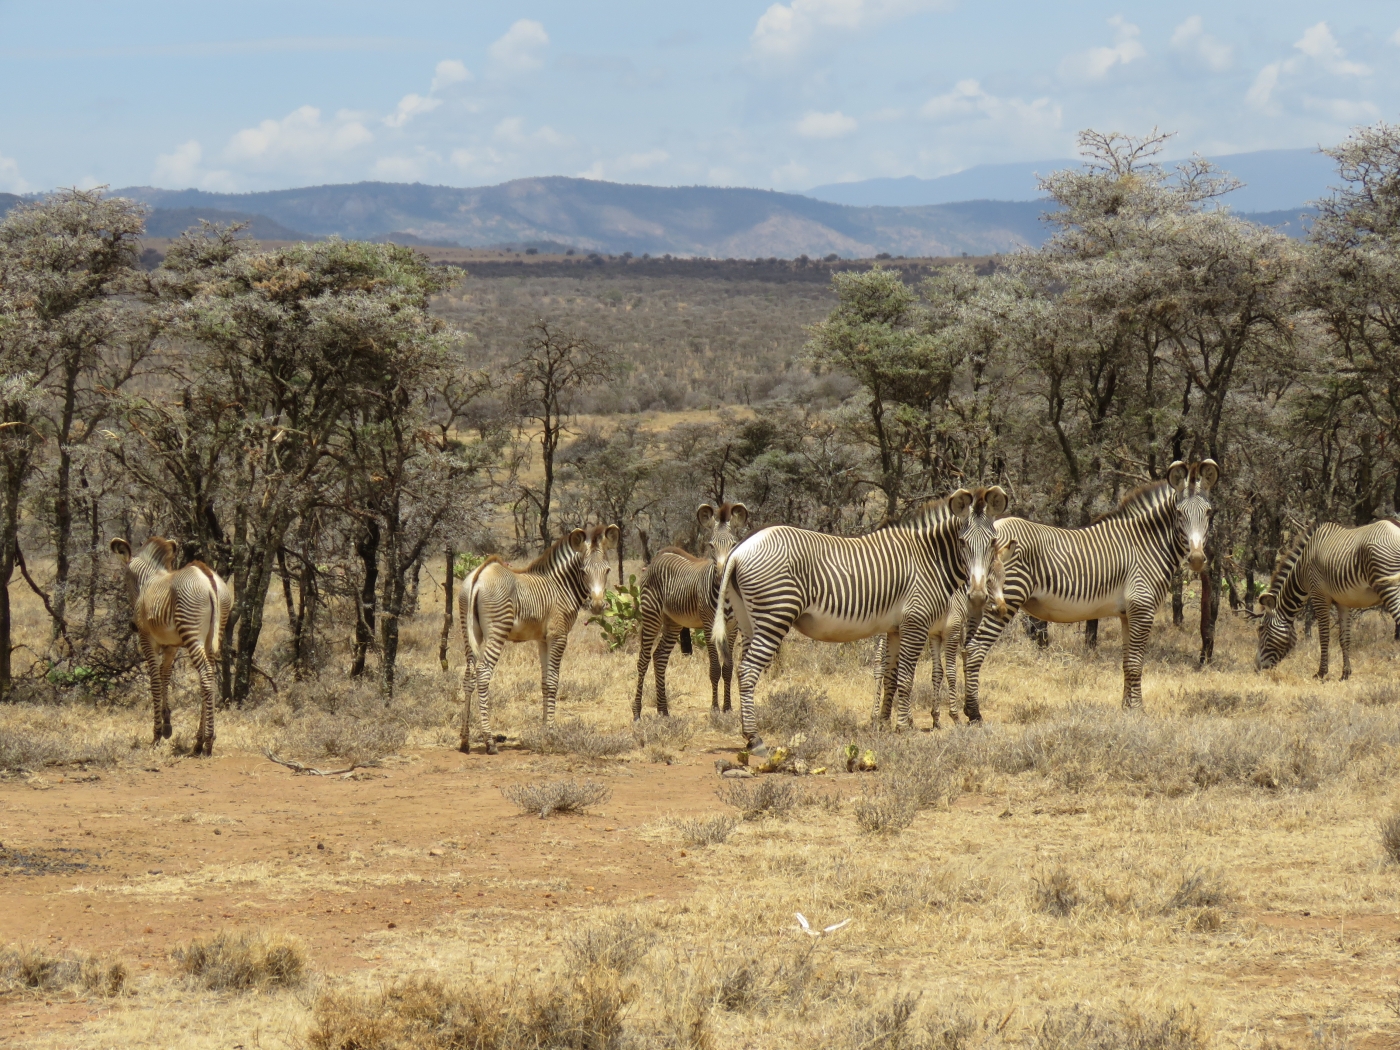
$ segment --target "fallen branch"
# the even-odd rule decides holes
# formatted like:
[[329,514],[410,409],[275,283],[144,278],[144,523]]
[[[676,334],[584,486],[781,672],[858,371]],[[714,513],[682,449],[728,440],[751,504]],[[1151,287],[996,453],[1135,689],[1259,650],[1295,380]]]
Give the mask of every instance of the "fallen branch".
[[285,760],[277,756],[269,749],[264,749],[265,756],[270,760],[291,770],[295,773],[325,777],[348,774],[358,769],[363,768],[377,767],[380,763],[376,760],[364,763],[352,763],[347,769],[324,771],[310,767],[298,762]]

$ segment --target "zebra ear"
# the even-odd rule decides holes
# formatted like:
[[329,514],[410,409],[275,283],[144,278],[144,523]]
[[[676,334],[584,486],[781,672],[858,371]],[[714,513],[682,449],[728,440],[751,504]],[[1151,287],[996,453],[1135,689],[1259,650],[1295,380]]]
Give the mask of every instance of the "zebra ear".
[[731,505],[730,512],[731,521],[737,527],[741,529],[745,528],[748,520],[748,512],[746,506],[741,503],[736,503]]
[[1199,464],[1198,473],[1201,491],[1210,491],[1219,480],[1219,465],[1212,459],[1206,459]]
[[620,528],[615,524],[609,524],[603,532],[603,548],[605,551],[615,549],[619,543],[620,535]]
[[974,494],[966,489],[959,489],[948,498],[947,505],[950,510],[956,517],[965,519],[969,516],[974,500]]
[[987,509],[991,517],[996,518],[1005,513],[1009,500],[1007,493],[999,485],[986,489],[985,498]]
[[131,556],[131,549],[129,543],[123,538],[118,537],[111,540],[110,545],[110,549],[122,559],[124,563],[129,563]]
[[576,552],[580,552],[587,541],[587,532],[583,529],[574,529],[568,534],[567,541],[570,547]]
[[1166,475],[1166,479],[1176,491],[1180,491],[1186,483],[1190,473],[1188,465],[1182,461],[1175,461],[1169,468]]
[[697,513],[697,519],[701,527],[708,527],[713,521],[715,517],[715,508],[711,505],[706,503],[699,506]]
[[1258,600],[1260,607],[1270,612],[1277,610],[1277,596],[1270,593],[1266,593],[1259,596]]

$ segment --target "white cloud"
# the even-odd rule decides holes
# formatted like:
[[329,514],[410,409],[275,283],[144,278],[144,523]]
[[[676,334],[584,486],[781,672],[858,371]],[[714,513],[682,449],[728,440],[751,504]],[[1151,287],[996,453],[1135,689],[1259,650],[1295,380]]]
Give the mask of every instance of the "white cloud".
[[563,146],[570,140],[545,124],[530,134],[525,131],[523,117],[508,117],[499,122],[492,132],[496,139],[506,144],[519,147],[538,146]]
[[1346,60],[1344,52],[1333,36],[1326,22],[1322,21],[1306,30],[1303,36],[1293,45],[1296,49],[1319,62],[1328,72],[1340,76],[1367,76],[1371,71],[1366,65]]
[[791,161],[772,170],[770,177],[773,186],[805,186],[810,184],[810,172],[807,167],[796,161]]
[[796,130],[799,135],[808,138],[829,139],[842,137],[856,130],[859,124],[855,118],[848,116],[838,110],[830,113],[823,113],[815,111],[808,112],[797,122]]
[[171,153],[158,155],[153,173],[153,180],[156,184],[174,188],[197,188],[221,191],[230,191],[236,187],[236,181],[231,173],[221,170],[208,170],[203,167],[203,151],[200,143],[193,139],[175,147]]
[[1062,117],[1062,108],[1045,96],[1028,103],[1018,98],[1001,98],[987,93],[976,79],[967,79],[958,82],[950,92],[929,99],[919,110],[924,117],[942,123],[955,123],[969,119],[986,119],[996,122],[1021,124],[1033,127],[1059,127]]
[[1288,62],[1276,61],[1263,67],[1257,75],[1246,95],[1246,103],[1257,110],[1266,110],[1270,105],[1273,93],[1277,88],[1285,67],[1292,68]]
[[647,170],[670,159],[670,155],[666,150],[657,148],[653,150],[625,155],[608,162],[597,161],[587,169],[579,173],[578,177],[588,179],[601,180],[627,173]]
[[947,7],[945,0],[791,0],[788,4],[774,3],[760,17],[751,35],[753,51],[762,56],[782,58],[790,57],[806,49],[820,31],[856,31],[923,11]]
[[315,167],[337,155],[350,152],[373,141],[373,134],[366,128],[357,114],[342,109],[332,120],[324,121],[318,108],[308,105],[298,108],[281,120],[266,119],[254,127],[241,130],[232,137],[225,149],[225,157],[231,161],[262,166],[285,165],[303,165]]
[[1061,65],[1061,73],[1073,77],[1094,80],[1104,78],[1115,66],[1128,64],[1148,55],[1140,40],[1140,28],[1117,15],[1108,19],[1108,24],[1115,29],[1115,43],[1111,46],[1099,47],[1067,57]]
[[30,190],[31,186],[21,175],[18,163],[13,159],[0,154],[0,188],[7,192],[16,193],[24,193]]
[[1327,99],[1308,97],[1304,100],[1304,105],[1309,111],[1322,113],[1338,123],[1350,125],[1375,121],[1380,115],[1380,110],[1376,105],[1368,101],[1357,101],[1342,99]]
[[441,105],[441,99],[410,93],[401,99],[395,112],[384,119],[383,123],[390,127],[402,127],[414,117],[430,112]]
[[455,60],[443,60],[438,63],[436,67],[430,90],[435,93],[441,89],[448,86],[473,79],[471,73],[462,62]]
[[1400,29],[1397,29],[1395,33],[1390,37],[1390,42],[1400,46]]
[[1192,15],[1176,27],[1170,40],[1171,46],[1175,49],[1192,55],[1207,67],[1215,71],[1224,71],[1230,67],[1233,55],[1232,47],[1204,31],[1201,15]]
[[543,64],[542,50],[549,44],[549,38],[541,22],[528,19],[522,19],[515,22],[504,35],[490,45],[488,52],[491,58],[497,65],[513,71],[526,71],[538,68]]
[[393,182],[413,182],[420,181],[422,176],[422,167],[418,159],[401,156],[389,156],[377,159],[372,167],[372,172],[377,179]]

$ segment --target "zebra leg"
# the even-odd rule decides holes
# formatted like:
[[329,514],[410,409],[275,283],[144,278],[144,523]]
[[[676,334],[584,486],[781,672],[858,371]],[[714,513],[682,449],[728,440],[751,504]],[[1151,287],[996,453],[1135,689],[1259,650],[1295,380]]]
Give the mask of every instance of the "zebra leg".
[[655,652],[653,658],[655,686],[656,708],[658,715],[669,716],[669,704],[666,692],[666,675],[670,657],[683,630],[673,621],[663,615],[660,638],[656,643]]
[[498,754],[497,744],[490,725],[489,690],[495,666],[500,657],[509,632],[509,625],[503,629],[495,630],[486,635],[481,645],[476,675],[478,731],[485,741],[487,754]]
[[871,719],[872,726],[880,721],[882,711],[882,703],[884,695],[884,686],[886,655],[888,648],[888,641],[885,635],[880,635],[875,638],[875,647],[872,674],[875,683]]
[[731,621],[726,623],[727,630],[724,649],[719,653],[723,686],[723,712],[727,713],[732,710],[731,695],[731,686],[733,674],[733,651],[734,641],[737,630],[737,624]]
[[[931,705],[932,724],[935,729],[940,727],[940,710],[944,701],[945,680],[943,654],[948,642],[947,637],[938,637],[930,641],[931,657],[931,672],[930,677],[933,693],[933,699]],[[949,701],[950,717],[952,717],[950,696]]]
[[165,691],[163,683],[169,675],[166,668],[174,656],[163,647],[157,647],[142,634],[139,638],[139,645],[146,663],[152,700],[153,720],[153,746],[158,745],[163,737],[170,737],[170,722],[168,710],[165,704]]
[[[637,683],[632,708],[634,721],[640,720],[643,702],[644,686],[647,669],[651,661],[661,627],[661,611],[650,590],[645,590],[642,595],[640,613],[639,651],[637,667]],[[663,688],[658,672],[656,686],[659,697]]]
[[1323,595],[1313,595],[1312,606],[1317,627],[1320,650],[1320,660],[1316,678],[1324,681],[1328,676],[1331,627],[1331,600]]
[[751,752],[766,754],[766,746],[757,734],[754,695],[759,679],[772,663],[777,654],[790,623],[790,618],[777,619],[771,616],[761,617],[754,615],[752,619],[752,636],[746,636],[739,669],[740,709],[741,731]]
[[709,674],[712,692],[712,710],[719,710],[719,685],[724,673],[724,662],[721,657],[718,646],[712,641],[713,629],[706,630],[706,645],[709,664]]
[[1155,615],[1155,605],[1149,607],[1131,606],[1120,619],[1122,627],[1124,684],[1123,703],[1124,709],[1140,709],[1143,704],[1141,687],[1142,669],[1147,645]]
[[470,722],[472,709],[476,691],[476,674],[475,661],[468,643],[466,658],[466,665],[464,669],[461,684],[464,705],[461,726],[461,735],[459,749],[464,754],[470,754]]
[[185,648],[199,677],[202,699],[200,721],[194,751],[194,755],[212,756],[215,733],[215,709],[216,683],[214,671],[203,645],[196,641]]
[[543,715],[545,727],[554,725],[560,670],[568,639],[567,631],[547,637],[539,642],[542,670]]
[[1004,619],[989,611],[983,614],[978,627],[964,654],[964,713],[969,722],[981,722],[979,694],[981,668],[988,652],[1014,617],[1017,610],[1009,606]]
[[1341,678],[1344,681],[1350,678],[1352,671],[1350,657],[1352,609],[1338,603],[1336,607],[1337,611],[1337,635],[1342,653],[1343,667]]
[[898,702],[898,712],[895,724],[896,731],[914,727],[912,712],[912,691],[918,663],[928,639],[930,626],[927,620],[908,619],[901,625],[900,632],[901,638],[908,638],[912,644],[900,644],[897,672],[896,694]]
[[879,722],[889,723],[893,716],[898,684],[899,662],[901,657],[902,637],[900,631],[896,630],[887,634],[881,673],[880,715]]
[[[963,629],[960,627],[943,640],[941,651],[935,656],[943,661],[943,670],[940,688],[946,689],[946,704],[950,722],[955,725],[958,720],[956,700],[958,679],[957,672],[958,654],[964,650]],[[935,710],[942,698],[935,697]]]

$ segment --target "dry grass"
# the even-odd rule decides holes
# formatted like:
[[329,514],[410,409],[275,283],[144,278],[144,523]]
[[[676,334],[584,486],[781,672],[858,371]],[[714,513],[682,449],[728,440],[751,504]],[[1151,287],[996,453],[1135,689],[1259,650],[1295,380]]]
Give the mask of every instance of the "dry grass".
[[194,941],[175,950],[172,954],[181,972],[206,988],[215,991],[249,991],[299,987],[306,977],[306,957],[304,948],[296,941],[278,933],[222,931],[212,937]]
[[0,949],[0,993],[40,993],[46,995],[65,993],[79,995],[115,997],[128,989],[128,970],[123,962],[69,952],[53,954],[37,946],[7,946]]
[[1392,863],[1400,864],[1400,811],[1396,811],[1379,822],[1379,834],[1382,847],[1386,856]]
[[537,726],[527,729],[521,736],[522,746],[538,754],[573,755],[594,760],[615,757],[636,749],[637,744],[629,733],[602,731],[590,724],[577,720],[559,721],[549,727]]
[[810,804],[813,800],[812,795],[796,780],[774,776],[768,776],[752,781],[725,781],[716,791],[721,801],[738,809],[743,820],[750,821],[773,819],[784,820],[792,816],[798,807]]
[[726,814],[709,818],[690,818],[675,820],[673,824],[685,845],[692,848],[723,844],[740,822],[739,818]]
[[501,794],[524,814],[536,814],[543,819],[556,812],[580,813],[594,806],[605,804],[611,798],[612,790],[607,785],[589,780],[564,779],[553,781],[519,783],[501,787]]

